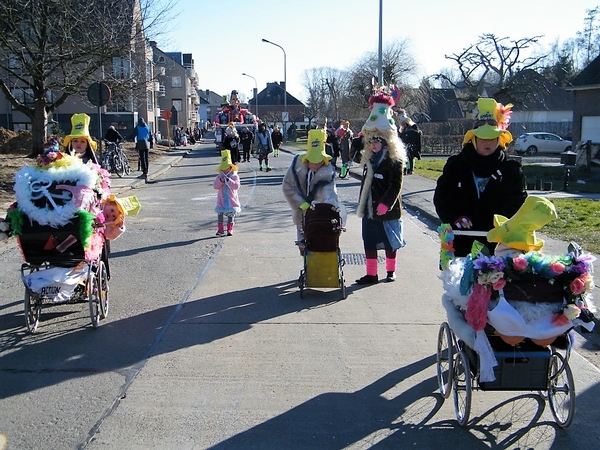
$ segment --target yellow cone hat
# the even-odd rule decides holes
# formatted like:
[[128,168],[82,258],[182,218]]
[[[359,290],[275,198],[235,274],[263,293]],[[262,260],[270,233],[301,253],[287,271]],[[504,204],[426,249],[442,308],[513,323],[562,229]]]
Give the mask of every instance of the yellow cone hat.
[[71,134],[67,135],[64,140],[64,146],[68,148],[70,143],[73,138],[85,138],[94,152],[97,148],[97,143],[91,137],[89,132],[90,118],[87,114],[83,113],[79,113],[75,114],[71,117],[72,130],[71,128]]

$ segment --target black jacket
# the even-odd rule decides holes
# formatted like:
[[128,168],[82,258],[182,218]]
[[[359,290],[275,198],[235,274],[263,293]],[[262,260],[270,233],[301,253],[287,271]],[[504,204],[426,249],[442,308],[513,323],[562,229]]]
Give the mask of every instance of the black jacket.
[[412,125],[413,126],[408,126],[401,132],[399,136],[402,141],[406,147],[408,156],[419,159],[421,158],[422,132],[418,128],[416,124]]
[[[526,199],[525,183],[521,165],[518,161],[507,159],[505,152],[499,147],[492,155],[485,157],[478,155],[472,143],[467,143],[460,153],[449,157],[444,167],[443,173],[438,179],[433,199],[437,214],[443,223],[453,224],[462,216],[468,217],[473,223],[471,230],[488,231],[493,228],[493,214],[500,214],[509,218],[514,215]],[[489,244],[485,237],[479,238],[464,236],[455,236],[454,247],[456,256],[465,256],[470,253],[472,244],[475,239],[487,245],[492,252],[496,244]],[[475,183],[474,175],[481,178],[490,177],[483,193],[479,196]]]
[[[401,218],[401,212],[402,165],[400,161],[395,161],[385,157],[374,171],[371,187],[371,204],[374,220],[386,221]],[[363,196],[368,194],[363,191],[368,174],[367,166],[364,165],[359,199],[359,207],[361,207]],[[381,203],[385,204],[389,210],[385,215],[379,216],[376,213],[377,206]],[[362,213],[363,217],[369,217],[369,206],[366,202]]]

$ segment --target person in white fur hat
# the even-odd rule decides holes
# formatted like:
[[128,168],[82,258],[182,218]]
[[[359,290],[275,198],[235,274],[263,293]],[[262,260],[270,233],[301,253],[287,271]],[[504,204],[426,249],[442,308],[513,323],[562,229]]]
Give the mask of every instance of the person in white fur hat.
[[402,229],[401,210],[401,194],[403,171],[406,161],[406,150],[398,135],[398,131],[392,115],[392,108],[400,93],[394,86],[379,88],[369,99],[371,112],[361,131],[364,139],[365,147],[362,154],[361,163],[363,171],[357,214],[362,218],[362,232],[366,261],[366,275],[356,280],[356,284],[373,284],[378,283],[377,250],[385,250],[386,282],[396,281],[396,251],[405,245]]

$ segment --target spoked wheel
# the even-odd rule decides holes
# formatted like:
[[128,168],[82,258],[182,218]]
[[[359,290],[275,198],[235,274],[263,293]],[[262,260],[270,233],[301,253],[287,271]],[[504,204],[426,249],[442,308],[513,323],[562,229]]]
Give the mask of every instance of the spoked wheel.
[[466,426],[468,422],[470,413],[472,390],[469,362],[464,351],[460,351],[456,354],[453,369],[453,395],[455,408],[455,412],[458,423],[462,426]]
[[301,270],[299,279],[300,297],[300,298],[304,298],[304,291],[306,278],[305,271],[303,270]]
[[41,299],[36,296],[32,296],[29,290],[27,288],[25,291],[24,304],[24,311],[26,322],[27,329],[30,333],[34,333],[37,329],[39,322],[41,314]]
[[549,371],[549,377],[548,400],[552,414],[556,422],[560,427],[565,428],[571,425],[574,417],[575,407],[575,387],[572,373],[569,365],[561,354],[554,352],[551,357]]
[[99,286],[100,315],[101,320],[107,318],[109,307],[109,293],[108,278],[107,274],[106,267],[103,261],[100,261],[97,273],[97,277]]
[[341,252],[338,248],[338,253],[339,275],[339,284],[341,289],[342,299],[346,299],[347,297],[345,282],[343,271],[343,267],[345,264],[345,260],[341,257]]
[[132,170],[128,160],[127,155],[123,153],[122,156],[122,157],[124,172],[126,175],[130,175],[132,172]]
[[101,308],[100,303],[100,288],[98,278],[93,270],[88,270],[88,278],[86,288],[88,294],[90,314],[91,321],[94,328],[98,328],[100,324],[100,312]]
[[445,399],[450,396],[453,378],[453,367],[454,349],[452,332],[447,322],[443,322],[440,327],[438,335],[437,348],[437,376],[439,389],[441,394]]
[[115,171],[119,177],[123,177],[125,174],[125,169],[123,159],[121,155],[117,153],[115,153],[113,157],[113,166]]

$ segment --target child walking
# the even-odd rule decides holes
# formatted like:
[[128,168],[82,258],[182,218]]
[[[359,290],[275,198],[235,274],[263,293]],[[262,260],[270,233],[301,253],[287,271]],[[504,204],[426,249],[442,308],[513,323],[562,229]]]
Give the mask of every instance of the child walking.
[[240,179],[238,173],[238,167],[232,163],[231,154],[229,150],[223,150],[221,153],[221,163],[217,170],[219,172],[214,181],[213,186],[217,191],[217,202],[215,210],[218,215],[218,228],[216,236],[225,236],[224,221],[224,217],[227,216],[227,236],[232,236],[234,225],[234,218],[241,210],[238,195],[238,190],[240,186]]

